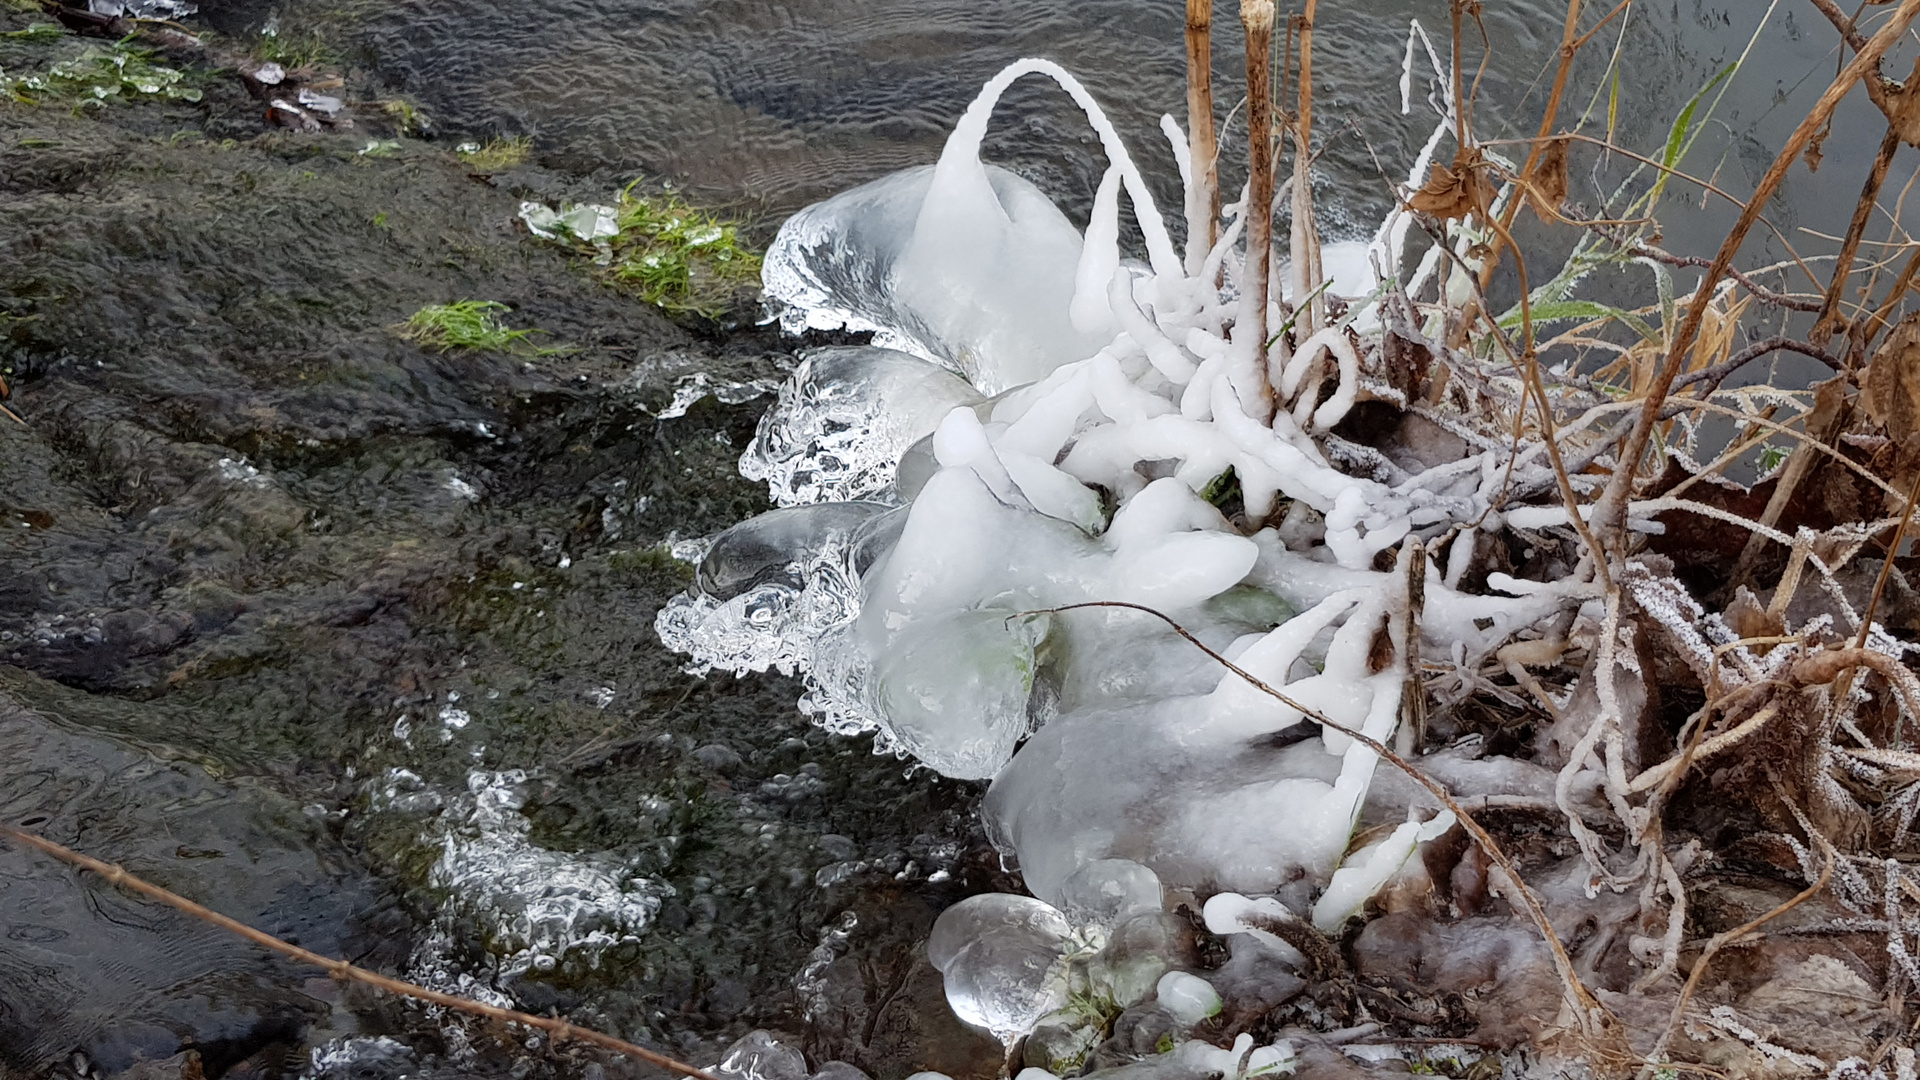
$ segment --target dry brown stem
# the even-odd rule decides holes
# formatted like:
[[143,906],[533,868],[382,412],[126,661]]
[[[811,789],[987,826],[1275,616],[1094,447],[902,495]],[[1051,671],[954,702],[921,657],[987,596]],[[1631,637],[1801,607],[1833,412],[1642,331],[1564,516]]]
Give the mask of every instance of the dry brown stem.
[[1303,325],[1307,334],[1315,333],[1327,325],[1327,304],[1319,286],[1323,280],[1319,232],[1313,204],[1310,168],[1312,159],[1313,85],[1312,70],[1313,32],[1318,0],[1305,0],[1303,10],[1296,20],[1299,30],[1299,85],[1293,135],[1296,153],[1293,191],[1295,231],[1305,237],[1305,290],[1307,310]]
[[1920,17],[1920,0],[1905,0],[1832,82],[1787,141],[1767,170],[1698,286],[1680,328],[1668,345],[1667,355],[1620,456],[1619,463],[1594,511],[1594,523],[1602,533],[1617,534],[1624,550],[1625,511],[1641,458],[1645,455],[1665,400],[1699,333],[1714,288],[1730,266],[1763,207],[1770,200],[1791,167],[1848,92],[1863,79],[1877,74],[1879,59],[1901,38],[1916,17]]
[[569,1039],[598,1046],[698,1080],[717,1080],[712,1074],[630,1042],[554,1018],[541,1017],[440,992],[361,969],[354,965],[295,946],[128,873],[121,867],[81,854],[50,840],[6,825],[0,825],[0,836],[100,875],[113,885],[130,889],[297,961],[321,968],[337,980],[356,982],[400,995],[495,1021],[518,1024],[544,1031],[556,1041]]
[[1809,334],[1810,343],[1822,348],[1845,321],[1839,312],[1840,302],[1865,230],[1876,207],[1876,201],[1900,142],[1899,133],[1890,126],[1884,137],[1854,211],[1823,301],[1819,317]]
[[[1529,282],[1525,262],[1505,225],[1488,214],[1483,206],[1481,213],[1497,234],[1514,247],[1516,272],[1518,276],[1523,333],[1522,351],[1514,359],[1523,372],[1539,412],[1543,440],[1569,519],[1591,556],[1599,582],[1608,593],[1614,592],[1606,551],[1589,523],[1580,512],[1580,504],[1562,456],[1551,403],[1540,373],[1532,320]],[[1488,313],[1485,319],[1512,356],[1511,346],[1499,332],[1497,321]]]
[[1897,557],[1914,516],[1916,500],[1920,500],[1920,470],[1916,470],[1915,476],[1910,484],[1900,522],[1889,545],[1868,603],[1861,616],[1861,623],[1854,645],[1856,649],[1864,649],[1870,633],[1873,617],[1882,599]]
[[1218,152],[1213,103],[1210,32],[1212,8],[1211,0],[1186,0],[1187,95],[1190,160],[1194,185],[1188,196],[1189,232],[1186,257],[1188,273],[1197,273],[1218,237],[1218,224],[1221,212],[1218,178]]
[[1250,185],[1244,278],[1242,282],[1242,317],[1250,325],[1235,328],[1236,335],[1247,332],[1254,350],[1262,384],[1270,383],[1266,370],[1266,302],[1270,272],[1272,208],[1275,187],[1272,146],[1271,42],[1275,16],[1275,0],[1242,0],[1240,15],[1246,34],[1246,74],[1248,90]]
[[1867,341],[1881,329],[1890,325],[1891,315],[1915,280],[1916,272],[1920,272],[1920,248],[1916,248],[1904,265],[1894,284],[1877,310],[1867,319],[1856,322],[1850,337],[1852,355],[1858,360],[1865,357]]
[[[1536,136],[1520,171],[1521,176],[1530,177],[1534,175],[1553,128],[1575,57],[1584,39],[1577,31],[1583,0],[1568,0],[1563,25],[1558,64],[1547,104]],[[1503,213],[1501,223],[1502,227],[1489,245],[1490,251],[1482,265],[1480,280],[1483,288],[1488,286],[1497,267],[1502,247],[1509,239],[1506,229],[1511,227],[1520,207],[1521,199],[1511,199]],[[1625,7],[1630,0],[1624,0],[1620,7],[1602,21],[1602,25]]]
[[1406,540],[1406,562],[1404,584],[1406,603],[1400,635],[1407,671],[1402,690],[1400,726],[1397,730],[1396,750],[1407,757],[1418,753],[1425,740],[1427,721],[1426,692],[1421,673],[1421,622],[1423,613],[1428,555],[1426,548],[1417,537]]
[[1776,351],[1790,351],[1816,359],[1831,369],[1838,371],[1846,369],[1846,361],[1813,344],[1782,335],[1776,335],[1750,345],[1718,364],[1692,372],[1676,380],[1673,389],[1678,390],[1701,383],[1707,384],[1700,392],[1702,396],[1712,394],[1726,378],[1745,365]]

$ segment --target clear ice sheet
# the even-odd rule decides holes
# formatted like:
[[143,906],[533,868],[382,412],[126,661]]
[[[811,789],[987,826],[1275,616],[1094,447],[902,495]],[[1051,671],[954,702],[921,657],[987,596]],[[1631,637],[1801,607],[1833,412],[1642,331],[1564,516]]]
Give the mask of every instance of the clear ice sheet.
[[1079,233],[1042,192],[1024,179],[997,167],[986,166],[962,202],[927,205],[936,167],[928,166],[893,174],[804,209],[784,223],[763,262],[763,289],[788,329],[876,331],[875,344],[926,358],[949,367],[987,395],[1044,375],[1052,367],[1099,348],[1103,341],[1075,330],[1067,313],[1082,242]]
[[744,477],[766,481],[774,504],[783,507],[874,498],[891,489],[900,457],[915,443],[931,434],[951,409],[985,400],[967,382],[934,363],[896,350],[868,346],[818,349],[808,354],[759,424],[754,442],[742,456],[739,469]]

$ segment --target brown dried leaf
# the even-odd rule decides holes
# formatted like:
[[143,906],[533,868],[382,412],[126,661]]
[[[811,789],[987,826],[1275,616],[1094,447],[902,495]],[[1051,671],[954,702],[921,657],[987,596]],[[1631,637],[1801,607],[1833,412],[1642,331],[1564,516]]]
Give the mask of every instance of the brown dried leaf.
[[1476,148],[1461,148],[1451,166],[1433,165],[1428,182],[1408,197],[1408,204],[1413,210],[1446,219],[1462,219],[1490,204],[1494,196],[1493,185],[1486,175],[1486,164],[1480,151]]
[[[1920,312],[1908,316],[1897,325],[1873,358],[1862,378],[1861,401],[1869,416],[1884,426],[1889,436],[1898,443],[1904,443],[1909,435],[1920,428]],[[1810,416],[1809,431],[1813,429]]]
[[1887,97],[1891,111],[1889,118],[1903,141],[1910,145],[1920,146],[1920,88],[1910,85],[1889,90]]
[[1734,601],[1726,608],[1725,619],[1741,639],[1761,639],[1781,636],[1784,632],[1784,616],[1771,614],[1745,585],[1736,586]]
[[1563,136],[1547,140],[1533,168],[1525,177],[1529,195],[1529,202],[1537,216],[1544,222],[1550,224],[1560,220],[1559,208],[1566,199],[1569,191],[1568,162],[1569,139]]

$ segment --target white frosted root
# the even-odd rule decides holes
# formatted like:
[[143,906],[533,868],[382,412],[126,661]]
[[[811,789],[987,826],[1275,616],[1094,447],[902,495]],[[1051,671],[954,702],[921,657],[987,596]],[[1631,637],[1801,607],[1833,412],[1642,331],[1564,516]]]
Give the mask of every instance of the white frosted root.
[[1451,811],[1445,811],[1429,823],[1410,821],[1398,827],[1384,840],[1353,855],[1334,873],[1328,886],[1314,906],[1311,918],[1316,928],[1331,934],[1396,875],[1421,842],[1436,839],[1454,825],[1455,819]]

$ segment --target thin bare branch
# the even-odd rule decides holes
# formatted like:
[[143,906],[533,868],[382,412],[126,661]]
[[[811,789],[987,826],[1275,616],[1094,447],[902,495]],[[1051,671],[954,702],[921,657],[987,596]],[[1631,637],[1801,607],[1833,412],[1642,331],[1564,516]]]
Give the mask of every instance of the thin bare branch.
[[1823,347],[1844,321],[1839,312],[1840,302],[1866,227],[1871,219],[1877,198],[1901,141],[1897,130],[1890,126],[1884,137],[1855,208],[1822,304],[1819,317],[1809,334],[1809,341]]
[[0,824],[0,836],[100,875],[113,885],[130,889],[297,961],[323,969],[336,980],[359,982],[388,992],[497,1021],[518,1024],[546,1032],[556,1041],[571,1039],[627,1055],[696,1080],[717,1080],[711,1073],[618,1038],[552,1018],[541,1017],[432,990],[363,969],[286,942],[128,873],[121,867],[87,856],[40,836]]
[[1776,335],[1752,344],[1720,363],[1685,375],[1674,381],[1674,391],[1703,383],[1707,384],[1701,392],[1703,396],[1714,392],[1726,378],[1747,364],[1777,351],[1790,351],[1816,359],[1834,371],[1843,371],[1847,367],[1844,359],[1834,356],[1818,346],[1783,335]]

